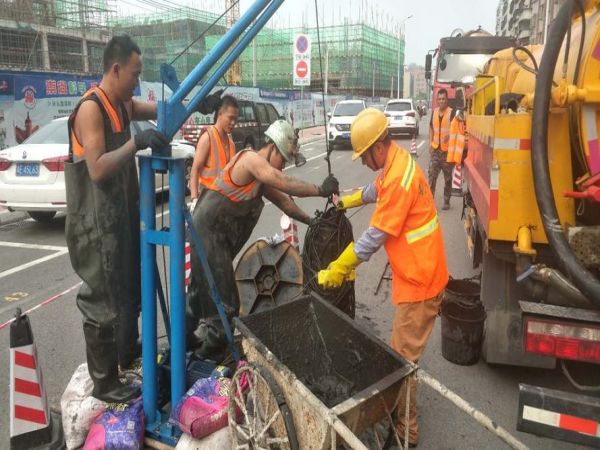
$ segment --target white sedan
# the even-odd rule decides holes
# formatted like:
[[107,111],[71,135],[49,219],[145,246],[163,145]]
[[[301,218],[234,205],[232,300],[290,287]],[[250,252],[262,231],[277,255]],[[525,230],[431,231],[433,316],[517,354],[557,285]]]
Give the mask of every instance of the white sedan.
[[[45,222],[50,221],[57,212],[66,210],[66,195],[64,173],[64,163],[68,157],[68,117],[54,120],[41,128],[21,144],[0,151],[0,205],[12,211],[26,211],[36,221]],[[189,174],[195,150],[194,146],[184,141],[172,141],[172,147],[189,155],[189,162],[186,166],[186,186],[188,186]],[[150,121],[131,122],[132,135],[154,126]],[[168,177],[156,174],[157,193],[162,190],[162,181],[166,182],[164,188],[168,190]]]

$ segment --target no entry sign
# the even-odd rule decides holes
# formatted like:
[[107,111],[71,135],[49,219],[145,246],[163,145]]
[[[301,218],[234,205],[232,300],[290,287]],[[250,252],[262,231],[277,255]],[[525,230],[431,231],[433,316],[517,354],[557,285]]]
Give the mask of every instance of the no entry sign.
[[294,40],[293,53],[293,86],[310,86],[310,79],[311,75],[310,64],[310,57],[311,53],[310,44],[310,36],[303,34],[297,34]]

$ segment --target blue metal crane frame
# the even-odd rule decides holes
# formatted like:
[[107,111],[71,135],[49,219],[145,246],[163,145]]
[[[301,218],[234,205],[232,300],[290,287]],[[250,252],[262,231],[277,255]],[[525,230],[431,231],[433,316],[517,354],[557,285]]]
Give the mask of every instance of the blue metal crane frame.
[[[165,411],[158,411],[157,318],[156,295],[157,291],[156,252],[158,246],[168,247],[170,258],[169,268],[171,305],[170,324],[170,396],[172,408],[183,396],[186,389],[185,296],[184,278],[185,214],[185,155],[172,153],[170,148],[163,151],[139,154],[140,178],[140,190],[142,301],[142,352],[143,368],[142,393],[147,434],[173,446],[180,433],[167,423]],[[284,0],[256,0],[253,4],[181,83],[177,80],[175,69],[167,64],[161,64],[161,76],[163,81],[173,92],[168,101],[158,101],[158,128],[170,140],[216,85],[221,78],[282,4]],[[168,211],[170,218],[169,229],[156,229],[155,172],[168,173],[170,194]],[[199,90],[187,104],[183,104],[185,98],[203,79],[232,46],[233,47],[222,62],[201,86]],[[197,235],[194,246],[199,251],[202,260],[203,253]],[[214,298],[219,296],[215,289],[211,289]]]

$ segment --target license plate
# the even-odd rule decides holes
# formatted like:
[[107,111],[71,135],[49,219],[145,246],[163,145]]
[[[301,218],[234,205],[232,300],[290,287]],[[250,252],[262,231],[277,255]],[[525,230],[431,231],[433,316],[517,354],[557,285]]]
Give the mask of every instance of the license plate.
[[342,133],[342,137],[347,138],[348,138],[350,137],[350,133],[348,132],[344,133]]
[[39,176],[39,163],[17,163],[16,170],[16,176],[33,177]]

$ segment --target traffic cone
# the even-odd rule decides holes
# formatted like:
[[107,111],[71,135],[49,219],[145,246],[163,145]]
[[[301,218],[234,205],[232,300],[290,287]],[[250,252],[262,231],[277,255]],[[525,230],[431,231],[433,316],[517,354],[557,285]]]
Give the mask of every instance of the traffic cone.
[[411,143],[410,153],[412,157],[416,159],[418,157],[417,152],[416,138],[414,137],[413,136]]
[[462,183],[462,164],[455,164],[452,177],[452,195],[461,197],[463,196]]
[[294,221],[287,215],[283,214],[281,218],[280,223],[282,230],[284,239],[297,249],[299,249],[298,228]]
[[15,320],[10,326],[10,446],[12,450],[43,448],[55,449],[61,447],[63,443],[62,429],[60,418],[50,414],[43,384],[42,374],[29,320],[27,315],[22,315],[19,307],[16,312]]

